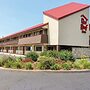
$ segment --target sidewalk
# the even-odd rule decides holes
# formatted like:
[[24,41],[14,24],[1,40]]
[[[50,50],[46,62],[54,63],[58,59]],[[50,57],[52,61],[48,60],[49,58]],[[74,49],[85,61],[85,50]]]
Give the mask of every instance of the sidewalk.
[[25,57],[25,55],[21,55],[8,53],[0,52],[0,55],[9,55],[17,57]]

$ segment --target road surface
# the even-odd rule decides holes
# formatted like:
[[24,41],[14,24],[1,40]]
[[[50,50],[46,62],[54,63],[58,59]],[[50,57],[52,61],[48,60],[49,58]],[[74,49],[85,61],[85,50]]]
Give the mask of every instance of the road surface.
[[0,90],[90,90],[90,72],[78,73],[62,73],[46,72],[27,72],[15,71],[11,71],[1,70],[0,68]]

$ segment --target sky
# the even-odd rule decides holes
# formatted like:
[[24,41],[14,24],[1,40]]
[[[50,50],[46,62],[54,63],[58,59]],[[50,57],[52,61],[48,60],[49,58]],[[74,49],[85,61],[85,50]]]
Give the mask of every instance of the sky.
[[90,0],[0,0],[0,37],[1,37],[17,32],[29,27],[33,26],[37,24],[39,24],[43,22],[43,11],[51,9],[71,2],[76,2],[85,4],[89,4],[90,6]]

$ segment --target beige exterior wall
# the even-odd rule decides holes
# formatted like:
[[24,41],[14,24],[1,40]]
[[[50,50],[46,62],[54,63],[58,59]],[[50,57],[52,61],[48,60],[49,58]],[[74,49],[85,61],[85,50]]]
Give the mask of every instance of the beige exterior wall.
[[16,50],[16,54],[23,54],[23,50]]
[[88,27],[87,33],[82,33],[80,29],[81,19],[81,15],[84,14],[89,20],[89,9],[84,9],[86,10],[83,10],[74,14],[71,15],[59,20],[59,33],[58,31],[59,35],[59,45],[65,45],[80,46],[88,46],[89,44],[89,37],[90,31],[89,33],[89,29]]
[[[82,33],[82,31],[80,29],[81,19],[81,15],[84,14],[89,20],[89,9],[87,9],[89,8],[85,9],[76,13],[66,17],[59,20],[56,20],[46,15],[44,15],[44,21],[42,22],[47,23],[49,23],[48,38],[48,44],[51,45],[62,45],[77,46],[89,46],[89,34],[90,36],[89,26],[87,32],[88,33]],[[88,23],[89,25],[89,22]]]
[[13,50],[8,50],[9,53],[13,53]]
[[58,28],[59,30],[58,24],[58,20],[56,20],[45,15],[43,17],[44,21],[42,22],[47,23],[49,22],[49,26],[48,35],[48,44],[51,45],[58,45]]

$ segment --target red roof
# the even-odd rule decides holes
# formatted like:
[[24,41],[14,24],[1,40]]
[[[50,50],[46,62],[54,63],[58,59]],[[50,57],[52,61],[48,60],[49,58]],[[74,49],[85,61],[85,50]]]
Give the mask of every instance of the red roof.
[[26,32],[33,30],[37,28],[44,27],[42,26],[48,25],[48,23],[42,24],[44,23],[40,24],[39,24],[25,29],[16,33],[6,36],[2,38],[0,38],[1,39],[7,38],[13,36]]
[[45,11],[44,13],[43,11],[44,14],[58,20],[62,18],[77,12],[87,8],[90,6],[86,4],[81,4],[73,2],[68,4],[67,4],[53,9]]

